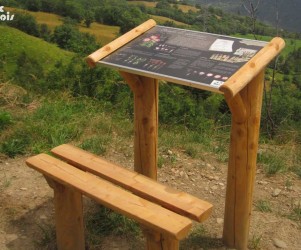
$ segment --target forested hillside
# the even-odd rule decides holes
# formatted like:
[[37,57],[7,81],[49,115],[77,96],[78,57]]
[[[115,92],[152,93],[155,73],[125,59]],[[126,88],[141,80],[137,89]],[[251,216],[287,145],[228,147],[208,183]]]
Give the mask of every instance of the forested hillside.
[[243,3],[249,8],[251,2],[256,6],[258,1],[260,2],[257,13],[258,19],[265,22],[269,23],[272,25],[276,26],[277,22],[277,11],[279,15],[278,17],[279,19],[278,24],[281,28],[297,32],[301,32],[300,12],[301,6],[301,2],[298,0],[265,0],[261,1],[247,0],[213,0],[209,1],[205,0],[191,0],[191,3],[200,4],[204,4],[208,6],[212,6],[235,13],[239,13],[245,15],[249,15],[249,14],[242,5]]

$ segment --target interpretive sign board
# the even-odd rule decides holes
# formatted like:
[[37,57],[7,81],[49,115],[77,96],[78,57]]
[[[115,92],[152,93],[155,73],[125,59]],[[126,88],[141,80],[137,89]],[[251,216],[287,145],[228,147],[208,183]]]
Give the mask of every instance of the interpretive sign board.
[[161,26],[157,25],[98,62],[99,63],[119,70],[160,79],[211,91],[218,92],[219,87],[225,82],[261,49],[267,44],[266,42],[226,36],[181,29]]

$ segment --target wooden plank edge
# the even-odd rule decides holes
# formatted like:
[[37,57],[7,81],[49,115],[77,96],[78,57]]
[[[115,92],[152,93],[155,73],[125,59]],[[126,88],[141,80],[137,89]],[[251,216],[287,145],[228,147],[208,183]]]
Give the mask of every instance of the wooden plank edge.
[[227,99],[229,100],[235,96],[238,93],[257,75],[280,53],[285,46],[285,41],[279,37],[275,37],[263,48],[248,62],[244,65],[233,75],[218,89],[223,92]]
[[[179,214],[187,217],[198,222],[202,222],[206,220],[211,214],[213,209],[213,205],[206,201],[202,200],[187,193],[183,193],[180,198],[175,195],[180,191],[174,189],[157,182],[147,177],[107,161],[99,157],[98,156],[69,144],[63,144],[52,149],[51,152],[56,156],[74,166],[83,170],[91,173],[123,187],[124,188],[146,199],[156,203],[162,206]],[[157,185],[164,187],[164,190],[169,190],[170,195],[170,199],[163,200],[156,196],[155,187],[151,193],[141,190],[136,189],[134,186],[129,185],[121,180],[117,180],[105,174],[98,171],[87,164],[82,163],[71,159],[72,157],[67,155],[66,152],[69,153],[74,149],[78,155],[84,154],[86,159],[93,162],[93,159],[98,159],[108,164],[112,165],[116,168],[121,168],[122,170],[136,175],[135,181],[141,185],[147,185],[147,183],[152,182]],[[179,206],[179,204],[174,205],[173,201],[179,202],[182,199],[191,199],[199,201],[199,206],[195,207],[191,207],[190,209],[185,208],[185,203],[183,206]],[[189,205],[193,205],[193,203]]]
[[[192,226],[192,221],[183,216],[177,214],[169,210],[149,201],[128,192],[116,186],[109,182],[97,177],[84,172],[62,161],[46,154],[41,154],[31,157],[26,160],[26,164],[30,167],[56,181],[61,184],[78,191],[84,195],[97,201],[107,207],[130,218],[135,220],[140,223],[160,233],[165,234],[177,240],[181,240],[187,236]],[[124,195],[118,195],[124,197],[126,196],[133,197],[143,204],[143,207],[149,204],[145,209],[149,210],[151,206],[157,209],[155,210],[161,211],[160,216],[176,217],[179,221],[175,230],[177,231],[168,229],[166,223],[162,224],[155,223],[149,218],[140,216],[140,213],[135,215],[132,210],[128,211],[109,202],[105,199],[91,193],[89,191],[94,189],[92,186],[86,187],[83,185],[79,188],[76,179],[80,179],[89,184],[95,180],[100,183],[106,183],[110,190],[118,189],[118,193],[124,193]],[[64,180],[58,176],[62,174],[63,176],[67,174],[69,168],[73,168],[73,171],[82,172],[80,178],[76,178],[76,173],[72,175],[69,182]],[[60,169],[57,165],[63,165],[68,169],[64,170]],[[136,204],[134,199],[133,202],[128,204]],[[45,164],[47,165],[47,169],[45,169]],[[75,181],[76,184],[71,183]]]
[[103,47],[89,55],[86,59],[87,62],[90,67],[95,67],[96,63],[116,50],[128,43],[134,39],[147,31],[152,28],[156,25],[156,22],[152,19],[150,19],[133,29],[129,31]]

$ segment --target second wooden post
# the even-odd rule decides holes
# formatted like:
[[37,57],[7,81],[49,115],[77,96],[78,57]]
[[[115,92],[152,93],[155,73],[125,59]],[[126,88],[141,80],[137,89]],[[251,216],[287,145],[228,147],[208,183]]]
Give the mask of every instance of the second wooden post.
[[123,72],[119,72],[129,85],[134,94],[134,127],[135,132],[134,143],[134,167],[135,171],[156,180],[157,178],[157,152],[158,130],[158,80]]
[[227,246],[242,250],[247,249],[249,233],[249,228],[252,206],[254,181],[256,173],[256,165],[260,124],[262,100],[264,69],[239,93],[233,98],[226,98],[232,114],[232,123],[229,162],[225,210],[224,229],[223,237],[224,241]]

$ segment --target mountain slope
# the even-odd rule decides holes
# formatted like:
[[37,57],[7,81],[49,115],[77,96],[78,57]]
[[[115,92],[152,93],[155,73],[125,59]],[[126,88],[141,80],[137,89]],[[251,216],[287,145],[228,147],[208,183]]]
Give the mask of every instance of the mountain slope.
[[[276,25],[276,13],[277,7],[279,12],[279,26],[287,30],[297,32],[301,32],[301,22],[300,18],[301,2],[300,0],[261,0],[258,13],[258,18],[262,21],[264,21],[274,25]],[[248,14],[242,6],[242,0],[192,0],[196,4],[203,4],[215,6],[227,11],[239,13],[246,15]],[[258,1],[251,1],[255,3]],[[278,3],[278,8],[276,4],[276,3]]]
[[2,63],[3,71],[9,76],[13,73],[16,67],[16,61],[19,57],[21,53],[25,52],[29,57],[34,58],[42,65],[44,70],[48,70],[50,68],[58,61],[68,61],[72,58],[73,53],[60,49],[56,45],[46,42],[41,39],[28,35],[16,29],[6,26],[0,26],[0,45],[0,59]]

